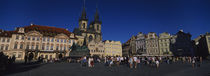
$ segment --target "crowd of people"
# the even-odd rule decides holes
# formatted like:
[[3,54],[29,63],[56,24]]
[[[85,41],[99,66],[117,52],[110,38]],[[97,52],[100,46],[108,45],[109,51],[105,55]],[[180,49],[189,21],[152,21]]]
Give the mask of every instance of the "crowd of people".
[[[16,57],[14,56],[10,57],[6,55],[2,52],[0,52],[0,72],[7,70],[8,66],[9,68],[14,62],[15,64]],[[1,76],[1,72],[0,75]]]
[[159,68],[160,66],[160,64],[174,64],[178,63],[183,64],[192,64],[193,69],[194,68],[196,67],[200,67],[200,66],[202,62],[202,57],[190,57],[192,56],[180,57],[164,56],[132,56],[128,57],[114,56],[110,56],[99,58],[88,57],[84,56],[85,57],[81,57],[79,61],[83,67],[86,66],[90,67],[94,67],[94,63],[98,62],[100,63],[104,63],[105,65],[110,67],[115,66],[126,65],[130,68],[136,68],[141,64],[146,65],[152,67]]

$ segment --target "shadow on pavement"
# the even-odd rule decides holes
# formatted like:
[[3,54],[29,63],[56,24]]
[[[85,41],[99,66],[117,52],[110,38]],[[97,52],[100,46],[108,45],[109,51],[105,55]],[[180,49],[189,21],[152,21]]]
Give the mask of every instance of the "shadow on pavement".
[[27,71],[37,68],[45,64],[35,63],[37,62],[33,62],[31,63],[26,63],[28,64],[20,63],[16,63],[10,66],[9,66],[7,70],[3,71],[3,75],[7,75],[14,74]]

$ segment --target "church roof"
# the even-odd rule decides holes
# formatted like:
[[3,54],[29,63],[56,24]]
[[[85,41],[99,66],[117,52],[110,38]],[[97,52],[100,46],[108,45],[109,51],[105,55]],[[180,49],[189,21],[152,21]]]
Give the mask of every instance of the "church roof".
[[94,29],[90,28],[87,29],[87,31],[81,30],[79,28],[75,28],[73,32],[74,34],[82,36],[82,33],[89,33],[96,34],[100,34],[102,33],[97,33]]

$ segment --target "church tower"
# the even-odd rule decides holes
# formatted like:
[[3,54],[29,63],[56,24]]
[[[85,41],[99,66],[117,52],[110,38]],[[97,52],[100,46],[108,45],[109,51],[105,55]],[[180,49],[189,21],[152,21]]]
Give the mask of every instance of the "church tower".
[[101,33],[101,25],[102,23],[99,18],[98,8],[96,8],[96,12],[94,18],[93,24],[94,28],[97,33]]
[[86,14],[85,5],[85,0],[84,1],[83,8],[80,19],[79,20],[79,29],[85,31],[87,31],[87,27],[88,21]]
[[96,8],[96,12],[94,16],[94,19],[91,23],[91,27],[92,25],[95,32],[96,32],[95,36],[95,40],[96,42],[100,42],[102,39],[101,26],[102,22],[100,20],[99,15],[98,8]]

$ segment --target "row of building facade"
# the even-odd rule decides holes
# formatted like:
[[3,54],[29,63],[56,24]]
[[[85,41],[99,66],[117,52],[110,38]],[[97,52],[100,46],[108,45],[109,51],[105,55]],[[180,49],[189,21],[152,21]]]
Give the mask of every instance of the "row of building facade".
[[154,32],[150,32],[147,34],[141,33],[143,32],[138,33],[138,35],[134,36],[131,37],[127,42],[123,44],[123,55],[126,56],[132,55],[149,56],[167,56],[180,55],[178,56],[185,55],[189,55],[193,54],[192,43],[191,39],[191,35],[188,33],[184,33],[183,30],[181,30],[174,35],[172,35],[166,32],[159,34],[159,36],[155,33]]
[[122,43],[123,52],[123,56],[137,55],[138,56],[201,56],[205,57],[209,55],[210,53],[210,34],[207,32],[206,34],[198,36],[196,39],[192,40],[191,39],[191,35],[192,34],[183,32],[183,30],[181,30],[176,33],[177,34],[172,35],[166,32],[160,33],[159,36],[155,33],[154,32],[150,32],[147,34],[141,33],[143,32],[138,33],[138,35],[134,36],[131,37],[128,41],[123,44]]

